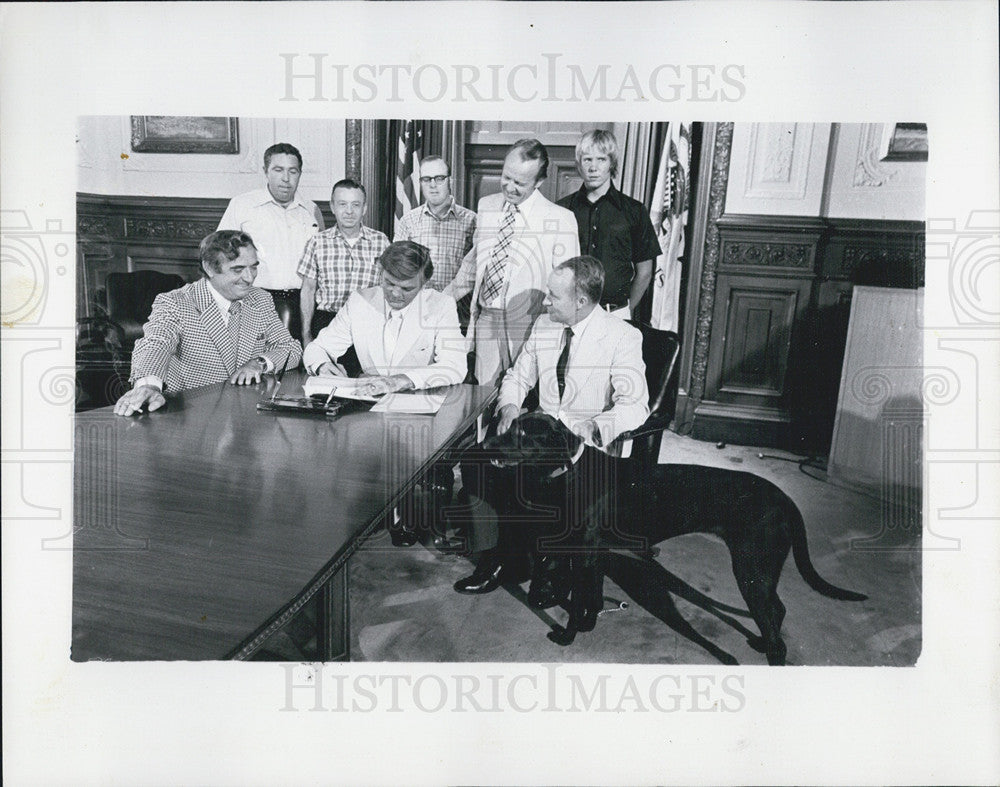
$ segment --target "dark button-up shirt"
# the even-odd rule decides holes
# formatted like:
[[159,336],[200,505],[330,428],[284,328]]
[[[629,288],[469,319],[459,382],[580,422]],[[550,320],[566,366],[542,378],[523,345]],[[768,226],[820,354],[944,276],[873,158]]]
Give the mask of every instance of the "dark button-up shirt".
[[559,205],[573,212],[577,220],[581,253],[593,256],[602,263],[605,273],[605,284],[601,302],[620,306],[627,303],[636,263],[654,259],[662,252],[646,208],[640,202],[621,193],[612,184],[607,193],[593,203],[588,200],[585,186],[558,201]]

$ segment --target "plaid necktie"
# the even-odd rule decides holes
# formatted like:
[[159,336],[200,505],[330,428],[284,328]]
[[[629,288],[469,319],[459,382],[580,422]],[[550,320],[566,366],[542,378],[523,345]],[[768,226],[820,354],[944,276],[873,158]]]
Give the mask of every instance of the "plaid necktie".
[[560,401],[562,400],[566,385],[565,379],[570,350],[570,345],[573,334],[572,328],[567,326],[564,331],[564,345],[556,364],[556,375],[558,392]]
[[232,341],[233,353],[233,366],[235,366],[238,360],[238,356],[241,316],[242,310],[242,304],[240,300],[236,300],[231,302],[229,309],[229,316],[227,329]]
[[508,255],[512,240],[515,218],[518,211],[518,207],[506,202],[505,213],[498,228],[497,242],[491,253],[490,261],[484,274],[483,283],[480,295],[480,304],[487,306],[502,292],[506,277]]

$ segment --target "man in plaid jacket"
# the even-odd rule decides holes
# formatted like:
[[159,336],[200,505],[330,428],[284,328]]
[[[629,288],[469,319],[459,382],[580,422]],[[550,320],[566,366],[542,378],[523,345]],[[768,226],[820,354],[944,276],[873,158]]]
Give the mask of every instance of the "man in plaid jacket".
[[255,246],[248,234],[234,230],[223,230],[211,234],[201,242],[200,255],[203,279],[156,297],[142,338],[134,346],[130,379],[135,386],[114,405],[116,414],[128,416],[140,411],[145,404],[150,413],[165,404],[163,390],[181,390],[228,380],[232,384],[257,384],[263,375],[285,366],[296,367],[301,357],[301,344],[293,339],[277,314],[271,294],[253,286],[258,265]]

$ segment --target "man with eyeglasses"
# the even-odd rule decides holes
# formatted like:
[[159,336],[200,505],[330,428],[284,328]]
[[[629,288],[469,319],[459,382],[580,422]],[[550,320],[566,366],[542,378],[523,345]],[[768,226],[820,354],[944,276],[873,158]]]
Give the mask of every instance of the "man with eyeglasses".
[[472,247],[476,223],[476,213],[456,203],[451,191],[450,167],[439,155],[429,155],[420,164],[420,185],[424,203],[404,215],[400,220],[393,241],[409,240],[421,244],[430,250],[434,274],[428,286],[440,292],[453,280],[465,256]]

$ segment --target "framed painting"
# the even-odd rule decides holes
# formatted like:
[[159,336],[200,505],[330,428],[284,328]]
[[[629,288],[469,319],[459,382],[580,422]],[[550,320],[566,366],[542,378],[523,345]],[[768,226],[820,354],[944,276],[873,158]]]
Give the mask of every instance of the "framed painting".
[[893,124],[885,124],[880,147],[880,160],[887,161],[927,161],[928,155],[928,134],[927,125],[923,123],[897,123]]
[[239,152],[238,117],[186,116],[131,116],[131,146],[133,151],[147,153],[190,153],[235,154]]

